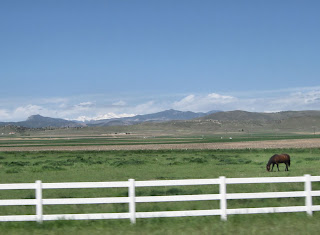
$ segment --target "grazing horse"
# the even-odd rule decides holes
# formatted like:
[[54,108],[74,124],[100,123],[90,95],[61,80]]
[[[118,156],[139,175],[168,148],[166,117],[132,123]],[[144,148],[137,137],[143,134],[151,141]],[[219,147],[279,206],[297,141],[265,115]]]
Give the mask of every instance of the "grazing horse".
[[276,154],[272,156],[269,160],[266,166],[268,172],[269,170],[270,172],[270,166],[272,163],[272,167],[271,171],[273,171],[273,168],[276,163],[278,170],[279,172],[279,168],[278,164],[281,163],[285,163],[286,165],[285,171],[289,171],[288,168],[289,165],[290,167],[290,156],[287,154]]

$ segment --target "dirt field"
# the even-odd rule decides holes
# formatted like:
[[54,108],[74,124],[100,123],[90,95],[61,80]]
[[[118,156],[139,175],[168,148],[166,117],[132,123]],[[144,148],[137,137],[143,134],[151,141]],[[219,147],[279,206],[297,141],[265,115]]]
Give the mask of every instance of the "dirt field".
[[95,151],[114,150],[145,150],[178,149],[248,149],[252,148],[257,149],[285,148],[320,148],[320,139],[296,139],[294,140],[283,140],[253,141],[241,142],[219,143],[211,143],[189,144],[157,144],[135,145],[115,145],[83,146],[58,146],[20,147],[0,147],[0,151],[80,151],[91,150]]

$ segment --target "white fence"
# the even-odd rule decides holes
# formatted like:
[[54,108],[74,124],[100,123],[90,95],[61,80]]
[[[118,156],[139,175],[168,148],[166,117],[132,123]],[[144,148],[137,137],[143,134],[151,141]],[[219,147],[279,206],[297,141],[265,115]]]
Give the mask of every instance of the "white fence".
[[[0,190],[35,189],[35,199],[22,199],[0,200],[0,206],[10,206],[31,205],[36,206],[36,215],[14,215],[0,216],[0,221],[35,221],[40,222],[50,220],[61,220],[59,219],[74,220],[107,219],[130,219],[131,223],[135,223],[137,218],[172,217],[220,215],[222,220],[227,220],[227,215],[238,214],[272,213],[291,212],[305,212],[310,215],[315,211],[320,211],[320,205],[312,205],[312,197],[316,196],[320,196],[320,190],[316,191],[312,191],[311,182],[320,181],[320,176],[315,176],[306,175],[298,177],[273,177],[251,178],[227,178],[223,176],[215,179],[164,180],[156,181],[136,181],[130,178],[128,181],[110,182],[85,182],[63,183],[43,183],[39,181],[32,183],[4,184],[0,184]],[[89,204],[104,204],[106,203],[128,203],[128,213],[122,213],[69,214],[43,214],[43,205]],[[45,189],[74,189],[76,188],[128,188],[128,197],[85,198],[69,198],[47,199],[42,197],[42,191]],[[161,196],[135,196],[136,187],[176,186],[185,186],[187,185],[219,185],[219,194],[213,194],[185,195]],[[136,203],[159,202],[201,201],[203,200],[220,200],[220,209],[200,210],[172,211],[142,212],[136,212]],[[238,199],[284,198],[291,197],[305,197],[305,206],[272,207],[252,208],[227,209],[227,200]],[[304,191],[282,192],[235,193],[227,193],[227,184],[234,184],[271,183],[293,183],[300,182],[304,183]]]

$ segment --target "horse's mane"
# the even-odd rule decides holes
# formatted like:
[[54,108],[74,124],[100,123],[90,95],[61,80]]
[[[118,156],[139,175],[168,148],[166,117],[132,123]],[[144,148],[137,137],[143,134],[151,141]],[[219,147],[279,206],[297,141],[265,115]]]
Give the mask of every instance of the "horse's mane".
[[278,155],[279,154],[275,154],[271,157],[270,158],[267,164],[268,165],[272,165],[270,164],[274,161],[274,157]]

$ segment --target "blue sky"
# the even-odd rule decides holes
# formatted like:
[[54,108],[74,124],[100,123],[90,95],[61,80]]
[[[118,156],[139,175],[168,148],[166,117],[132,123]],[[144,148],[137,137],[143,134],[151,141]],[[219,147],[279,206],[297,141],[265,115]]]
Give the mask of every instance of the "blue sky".
[[0,121],[12,121],[25,120],[29,115],[38,114],[45,116],[79,120],[126,116],[151,113],[173,108],[186,111],[205,112],[212,110],[231,110],[240,109],[249,111],[268,112],[295,110],[320,109],[320,86],[319,82],[320,66],[320,1],[316,0],[130,0],[47,0],[1,0],[0,5],[0,77],[1,81],[0,104]]

